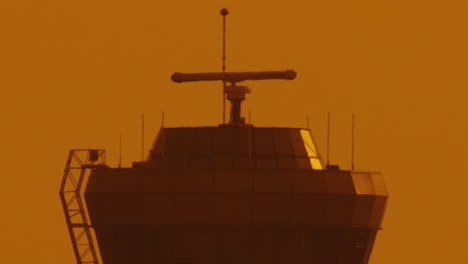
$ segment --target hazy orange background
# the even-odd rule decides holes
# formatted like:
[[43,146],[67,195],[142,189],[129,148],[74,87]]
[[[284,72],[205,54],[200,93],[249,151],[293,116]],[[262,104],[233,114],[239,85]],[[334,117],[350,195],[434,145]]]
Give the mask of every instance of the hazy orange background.
[[350,122],[352,113],[357,113],[356,142],[356,168],[360,170],[380,170],[385,174],[391,197],[384,223],[384,230],[380,232],[371,260],[372,264],[417,263],[465,263],[468,259],[468,161],[468,106],[468,4],[461,0],[399,1],[325,0],[321,1],[291,0],[287,1],[215,0],[181,1],[105,1],[17,0],[0,2],[0,119],[1,125],[0,254],[2,263],[75,263],[58,194],[58,190],[69,148],[107,148],[110,166],[117,166],[119,134],[123,135],[124,166],[140,158],[140,114],[146,114],[146,151],[159,128],[161,109],[166,111],[166,126],[197,125],[215,125],[221,122],[221,89],[219,83],[175,84],[168,79],[173,72],[219,71],[221,64],[221,19],[219,8],[229,8],[228,25],[227,70],[295,70],[299,73],[296,81],[268,81],[247,83],[254,90],[244,107],[252,112],[252,122],[259,127],[265,125],[305,127],[305,115],[310,115],[311,128],[324,155],[325,151],[326,113],[332,112],[332,162],[350,168]]

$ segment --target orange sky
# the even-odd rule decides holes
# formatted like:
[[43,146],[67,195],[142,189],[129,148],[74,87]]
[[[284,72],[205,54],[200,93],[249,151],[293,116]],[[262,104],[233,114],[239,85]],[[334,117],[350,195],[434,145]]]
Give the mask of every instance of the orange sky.
[[245,83],[253,89],[244,107],[252,112],[252,122],[258,126],[282,126],[305,127],[305,115],[310,115],[310,126],[321,149],[325,155],[326,112],[332,112],[332,138],[331,161],[346,169],[350,167],[350,122],[352,113],[357,113],[356,166],[357,170],[378,170],[384,173],[391,196],[387,213],[370,262],[374,264],[415,263],[462,263],[468,259],[468,213],[466,209],[468,177],[468,106],[468,4],[461,0],[393,1],[338,0],[308,1],[303,0],[275,1],[226,0],[170,1],[101,1],[17,0],[0,2],[0,84],[1,92],[0,168],[2,173],[0,195],[1,225],[0,248],[3,263],[75,263],[58,194],[59,186],[68,150],[72,148],[106,148],[110,166],[117,166],[119,134],[123,135],[124,165],[140,158],[140,114],[146,115],[147,151],[159,127],[161,109],[166,111],[166,126],[197,125],[217,125],[221,120],[220,83],[173,84],[169,76],[174,72],[219,71],[221,66],[221,7],[229,7],[228,26],[227,69],[232,71],[294,69],[299,73],[296,81],[269,81]]

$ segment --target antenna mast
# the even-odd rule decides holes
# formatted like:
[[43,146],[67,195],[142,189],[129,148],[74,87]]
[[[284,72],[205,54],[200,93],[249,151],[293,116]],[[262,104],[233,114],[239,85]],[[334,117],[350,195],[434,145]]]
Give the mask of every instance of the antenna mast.
[[[223,18],[223,38],[222,45],[223,43],[222,53],[223,51],[222,58],[222,72],[224,73],[226,69],[225,60],[226,62],[226,15],[230,14],[226,8],[222,8],[220,12]],[[226,82],[227,81],[223,80],[223,124],[225,124],[225,111],[226,93],[225,91],[226,87]]]
[[330,157],[330,112],[328,112],[327,125],[327,168],[330,165],[329,161]]
[[351,153],[351,169],[354,170],[354,158],[355,144],[354,140],[355,136],[355,115],[353,112],[352,117],[352,135]]
[[119,168],[121,168],[122,160],[122,132],[120,132],[119,143]]
[[141,141],[142,139],[141,146],[141,153],[142,161],[144,161],[144,125],[145,121],[144,118],[144,114],[142,114],[141,117],[141,131],[142,129],[141,133],[142,138]]
[[165,114],[164,110],[162,110],[161,115],[161,124],[160,128],[162,149],[162,156],[166,155],[165,154],[165,150],[164,152],[165,146],[165,141],[164,126],[165,118]]

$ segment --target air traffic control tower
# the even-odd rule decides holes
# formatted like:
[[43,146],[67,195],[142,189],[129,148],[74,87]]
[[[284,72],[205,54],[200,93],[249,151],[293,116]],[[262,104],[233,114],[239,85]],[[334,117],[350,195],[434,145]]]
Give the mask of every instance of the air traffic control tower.
[[[196,81],[222,81],[226,84],[224,90],[231,105],[231,115],[228,123],[210,127],[183,127],[161,128],[147,159],[142,162],[134,162],[132,168],[112,168],[106,165],[104,150],[71,150],[60,192],[77,263],[130,264],[367,264],[378,232],[380,228],[388,194],[380,173],[341,170],[336,166],[324,166],[309,129],[280,127],[258,127],[246,123],[241,114],[241,103],[250,89],[237,84],[249,80],[281,79],[292,80],[297,76],[293,70],[276,72],[231,72],[187,74],[175,73],[171,79],[178,83]],[[83,201],[81,187],[85,188]]]

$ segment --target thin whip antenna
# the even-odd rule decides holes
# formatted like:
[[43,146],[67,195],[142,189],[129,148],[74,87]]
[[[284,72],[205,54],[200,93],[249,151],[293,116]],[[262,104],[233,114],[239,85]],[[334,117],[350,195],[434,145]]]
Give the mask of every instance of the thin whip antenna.
[[330,152],[330,112],[328,112],[327,125],[327,166],[329,166]]
[[353,112],[352,117],[352,127],[351,144],[352,142],[351,149],[351,169],[353,170],[355,169],[354,164],[354,157],[355,145],[354,141],[355,135],[355,115]]
[[165,139],[164,128],[165,114],[163,109],[161,115],[161,129],[160,127],[161,135],[162,146],[161,148],[162,156],[164,156],[165,152]]
[[252,166],[252,129],[251,116],[251,112],[249,109],[248,114],[248,125],[249,123],[248,130],[248,154],[249,166]]
[[[224,73],[226,69],[226,15],[230,14],[226,8],[222,8],[220,12],[223,18],[223,37],[222,46],[223,44],[222,50],[223,54],[222,55],[222,72]],[[226,95],[225,91],[226,85],[226,81],[223,81],[223,93],[222,91],[223,99],[223,114],[222,112],[223,118],[223,124],[225,124],[225,113]]]
[[144,118],[144,114],[143,113],[141,117],[142,125],[141,123],[142,127],[141,128],[142,132],[141,130],[142,135],[141,150],[141,157],[143,162],[144,160],[144,120],[145,122]]
[[122,158],[122,132],[120,132],[119,143],[119,163],[118,167],[121,168]]

